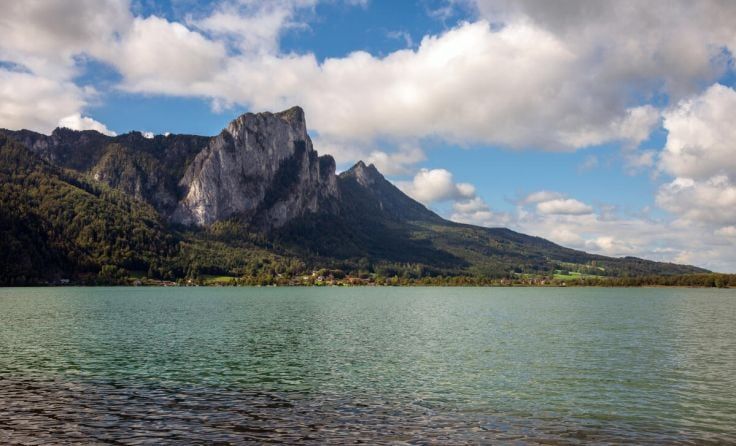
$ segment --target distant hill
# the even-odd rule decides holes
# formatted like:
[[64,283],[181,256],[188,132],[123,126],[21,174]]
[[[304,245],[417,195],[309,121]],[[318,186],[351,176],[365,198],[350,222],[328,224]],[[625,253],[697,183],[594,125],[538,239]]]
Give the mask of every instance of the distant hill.
[[372,275],[409,277],[464,276],[491,278],[550,275],[557,271],[570,271],[588,276],[625,277],[703,273],[701,268],[630,258],[611,258],[565,248],[543,239],[500,228],[487,228],[449,222],[401,192],[373,167],[361,162],[337,176],[334,161],[329,155],[319,156],[312,146],[302,109],[295,107],[280,113],[249,113],[236,118],[218,136],[160,135],[147,139],[139,131],[111,138],[94,131],[55,130],[50,136],[28,131],[0,131],[0,284],[36,283],[66,279],[112,283],[129,276],[172,280],[212,275],[239,277],[294,277],[324,268],[358,276]]

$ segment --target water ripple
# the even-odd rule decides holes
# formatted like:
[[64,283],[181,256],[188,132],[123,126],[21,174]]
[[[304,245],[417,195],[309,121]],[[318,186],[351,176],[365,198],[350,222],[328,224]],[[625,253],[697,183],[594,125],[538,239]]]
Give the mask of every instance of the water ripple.
[[341,444],[736,444],[736,292],[715,290],[385,289],[61,289],[0,289],[0,444],[97,443],[126,444],[238,443]]

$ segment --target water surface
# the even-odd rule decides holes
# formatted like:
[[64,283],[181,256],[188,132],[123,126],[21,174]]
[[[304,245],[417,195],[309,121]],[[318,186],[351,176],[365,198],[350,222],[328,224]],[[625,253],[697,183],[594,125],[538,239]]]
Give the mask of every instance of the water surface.
[[391,288],[0,288],[0,443],[53,442],[109,442],[118,444],[204,442],[370,443],[519,443],[570,444],[621,443],[644,444],[736,444],[736,291],[688,289]]

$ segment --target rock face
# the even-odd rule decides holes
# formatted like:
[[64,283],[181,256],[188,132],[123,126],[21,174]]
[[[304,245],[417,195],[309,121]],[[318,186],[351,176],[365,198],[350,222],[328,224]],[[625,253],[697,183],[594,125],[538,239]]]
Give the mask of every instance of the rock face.
[[255,228],[265,230],[281,227],[296,217],[319,211],[337,213],[339,194],[334,159],[329,156],[318,156],[307,133],[304,113],[301,108],[295,107],[280,113],[248,113],[234,120],[196,156],[179,183],[184,193],[170,220],[183,225],[204,225],[236,215]]

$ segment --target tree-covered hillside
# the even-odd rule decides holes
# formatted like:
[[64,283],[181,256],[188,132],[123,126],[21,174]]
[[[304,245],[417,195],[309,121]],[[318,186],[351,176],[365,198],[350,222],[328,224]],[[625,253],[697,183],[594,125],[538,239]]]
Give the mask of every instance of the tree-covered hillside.
[[[580,279],[635,277],[704,273],[700,268],[629,258],[610,258],[565,248],[548,241],[502,228],[486,228],[448,222],[401,192],[374,168],[361,163],[331,180],[328,165],[320,173],[334,190],[332,201],[289,221],[283,226],[265,232],[245,215],[234,215],[205,226],[181,226],[166,218],[182,197],[180,180],[197,152],[208,145],[208,137],[177,135],[147,139],[136,133],[111,138],[92,132],[75,132],[64,129],[47,136],[25,131],[16,132],[0,131],[0,284],[54,283],[63,280],[85,283],[125,283],[146,279],[199,282],[206,279],[245,283],[293,283],[323,276],[377,280],[393,278],[391,283],[452,283],[456,282],[481,284],[496,280],[528,281],[537,278],[553,278],[567,272]],[[278,172],[267,193],[287,203],[300,202],[290,198],[303,192],[288,181],[281,181]],[[215,182],[238,182],[239,178],[210,178]],[[301,174],[301,168],[290,173],[290,178]]]
[[52,166],[41,160],[20,144],[0,135],[0,283],[13,284],[31,283],[57,278],[99,273],[105,268],[106,273],[118,274],[118,270],[159,271],[177,255],[177,240],[165,228],[155,210],[147,204],[134,200],[120,192],[84,178],[74,172]]

